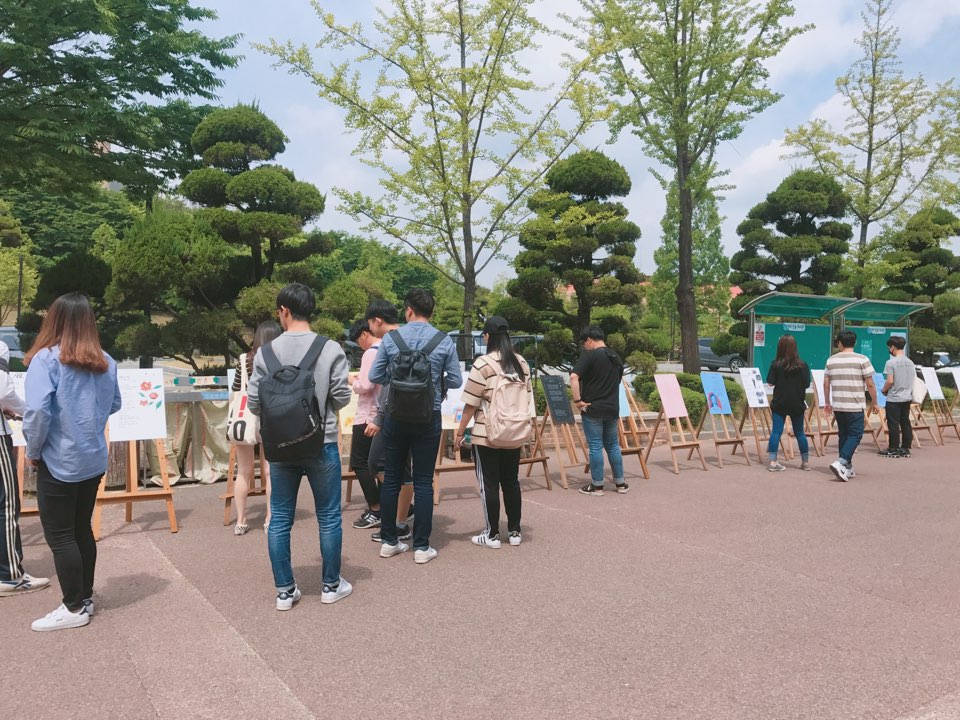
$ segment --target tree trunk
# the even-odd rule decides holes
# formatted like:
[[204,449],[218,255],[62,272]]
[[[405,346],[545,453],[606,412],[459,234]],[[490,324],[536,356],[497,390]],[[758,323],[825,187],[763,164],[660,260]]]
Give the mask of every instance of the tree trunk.
[[678,243],[679,265],[679,274],[676,292],[678,313],[680,321],[681,349],[683,360],[683,371],[689,373],[698,373],[700,369],[697,314],[694,291],[692,233],[693,202],[691,189],[688,184],[686,173],[678,172],[678,187],[680,219]]
[[575,342],[579,342],[580,334],[590,325],[592,308],[590,302],[583,298],[578,294],[577,327],[575,328],[574,337]]
[[[866,253],[868,229],[868,223],[862,222],[860,226],[859,243],[859,252],[857,262],[858,268],[863,269],[866,263]],[[863,287],[858,283],[853,290],[854,299],[862,299],[863,293]]]
[[477,292],[476,280],[472,274],[464,279],[463,325],[462,332],[469,336],[473,329],[473,317],[476,300],[476,290]]
[[252,263],[254,279],[255,284],[259,283],[263,278],[263,269],[262,252],[261,248],[262,242],[259,238],[256,238],[251,240],[249,244],[252,255]]

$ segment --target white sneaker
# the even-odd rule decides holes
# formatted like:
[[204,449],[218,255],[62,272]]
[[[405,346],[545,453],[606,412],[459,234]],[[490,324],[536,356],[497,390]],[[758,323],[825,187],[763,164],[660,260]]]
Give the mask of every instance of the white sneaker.
[[487,533],[482,533],[471,538],[472,543],[476,545],[493,549],[499,549],[501,546],[501,542],[498,536],[494,538],[490,538]]
[[847,475],[848,479],[852,479],[856,477],[856,474],[853,468],[848,466],[846,469],[847,471]]
[[522,541],[522,535],[520,531],[514,531],[509,533],[509,544],[512,546],[519,546]]
[[323,586],[321,598],[321,602],[325,604],[331,604],[350,595],[353,589],[352,585],[340,576],[338,588],[333,589],[328,585]]
[[380,558],[389,558],[401,553],[408,552],[409,546],[405,543],[399,542],[395,545],[390,545],[387,543],[382,543],[380,553]]
[[278,611],[287,611],[293,608],[294,604],[301,600],[302,594],[298,586],[295,586],[292,591],[278,591],[276,605]]
[[848,471],[845,465],[843,465],[839,460],[834,462],[830,466],[830,468],[838,479],[843,482],[848,481],[849,477]]
[[65,605],[61,604],[58,608],[48,614],[44,617],[33,622],[31,626],[32,630],[40,632],[46,632],[85,626],[90,623],[90,616],[82,610],[76,613],[69,611]]
[[21,595],[46,588],[50,582],[48,578],[43,578],[33,577],[26,573],[16,580],[10,580],[0,581],[0,597],[7,596]]
[[429,546],[426,550],[415,550],[415,562],[418,564],[425,564],[436,558],[438,554],[437,550]]
[[84,608],[80,611],[85,613],[91,617],[95,614],[95,605],[93,600],[90,598],[83,601]]

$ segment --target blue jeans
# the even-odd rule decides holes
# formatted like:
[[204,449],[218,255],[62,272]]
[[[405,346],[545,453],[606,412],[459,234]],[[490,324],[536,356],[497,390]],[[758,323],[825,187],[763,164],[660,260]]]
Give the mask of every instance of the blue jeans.
[[840,459],[851,468],[853,455],[860,443],[864,433],[865,421],[863,411],[853,412],[841,412],[835,411],[834,413],[837,424]]
[[430,422],[423,424],[397,422],[387,416],[383,430],[385,451],[383,484],[381,490],[381,538],[383,543],[394,545],[398,543],[396,520],[399,492],[404,480],[408,459],[412,460],[412,473],[414,489],[415,507],[413,534],[413,547],[417,550],[427,550],[432,530],[433,502],[433,478],[442,431],[440,410],[435,410]]
[[624,475],[622,455],[618,435],[618,418],[593,418],[585,415],[581,415],[583,430],[589,447],[589,459],[591,478],[594,485],[602,487],[604,482],[603,475],[603,451],[606,450],[613,474],[614,482],[618,484],[624,482]]
[[337,443],[325,443],[319,457],[296,461],[270,463],[271,481],[271,493],[270,504],[271,516],[268,534],[268,548],[276,587],[280,590],[290,589],[295,583],[291,562],[290,537],[296,511],[297,499],[302,477],[306,476],[314,498],[316,516],[318,521],[323,583],[332,585],[339,581],[341,564],[342,531],[341,520],[341,465]]
[[[778,448],[785,426],[786,416],[772,411],[773,423],[768,445],[768,451],[770,462],[775,462],[778,454]],[[809,446],[804,429],[804,415],[801,413],[790,417],[802,460],[806,462],[809,456]]]

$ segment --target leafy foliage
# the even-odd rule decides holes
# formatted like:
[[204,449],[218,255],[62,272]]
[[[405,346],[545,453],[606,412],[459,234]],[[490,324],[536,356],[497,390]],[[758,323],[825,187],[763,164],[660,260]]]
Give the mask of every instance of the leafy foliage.
[[195,25],[215,18],[213,11],[193,6],[189,0],[71,0],[68,8],[58,0],[32,0],[28,2],[0,1],[0,144],[5,149],[0,158],[0,186],[34,186],[42,180],[63,188],[78,188],[95,181],[116,180],[151,195],[165,182],[170,150],[175,145],[179,121],[191,106],[176,101],[185,98],[211,98],[221,83],[215,72],[236,64],[237,58],[229,54],[239,38],[208,39]]

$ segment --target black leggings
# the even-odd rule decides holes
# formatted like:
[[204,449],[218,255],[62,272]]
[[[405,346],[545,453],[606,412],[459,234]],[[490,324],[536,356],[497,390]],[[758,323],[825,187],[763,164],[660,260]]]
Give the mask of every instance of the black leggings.
[[520,532],[521,512],[521,492],[518,478],[521,449],[503,449],[474,445],[473,450],[480,493],[484,508],[487,534],[492,538],[499,535],[500,503],[500,492],[502,487],[504,505],[510,532]]
[[63,603],[72,613],[82,609],[84,600],[92,597],[97,551],[91,525],[91,521],[101,476],[78,482],[63,482],[54,478],[45,464],[41,462],[37,469],[37,498],[40,517],[46,541],[53,553],[55,566],[63,597]]
[[355,472],[365,498],[368,508],[379,507],[380,497],[380,484],[377,480],[369,462],[371,448],[374,438],[365,436],[366,424],[353,425],[352,434],[351,449],[349,461],[350,468]]

